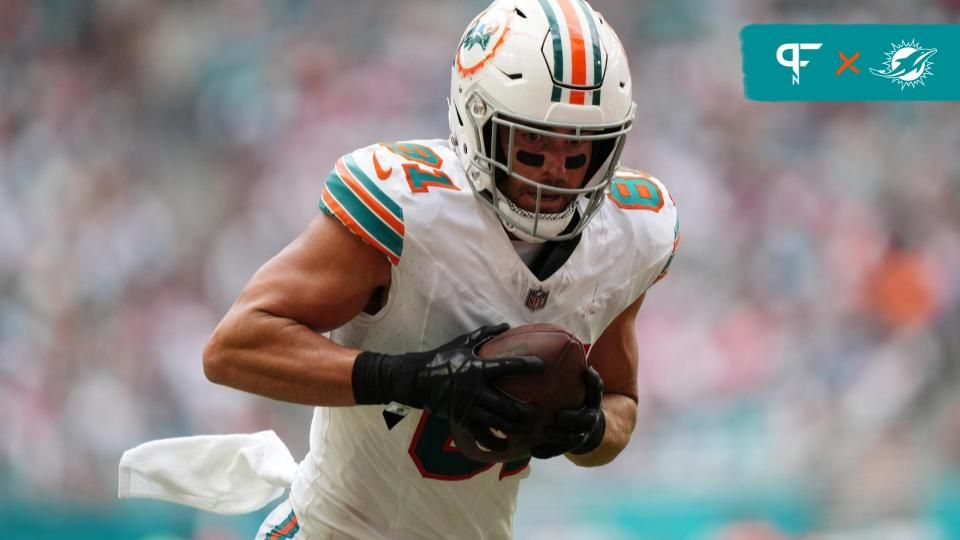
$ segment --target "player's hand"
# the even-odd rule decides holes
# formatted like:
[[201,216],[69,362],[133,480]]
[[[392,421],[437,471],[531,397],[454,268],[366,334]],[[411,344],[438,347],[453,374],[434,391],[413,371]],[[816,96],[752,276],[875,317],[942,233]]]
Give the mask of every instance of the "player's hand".
[[596,449],[602,441],[605,430],[605,421],[602,409],[603,383],[599,375],[591,366],[585,372],[585,387],[586,392],[583,406],[578,409],[570,409],[559,411],[555,414],[553,422],[543,428],[544,442],[531,449],[532,456],[541,459],[548,459],[565,453],[584,454]]
[[509,324],[483,326],[430,351],[397,355],[387,355],[365,352],[358,356],[353,371],[353,388],[357,404],[384,403],[395,402],[426,410],[437,416],[457,423],[467,428],[480,444],[491,450],[506,448],[506,440],[493,435],[493,429],[505,435],[529,427],[539,412],[536,408],[513,399],[494,387],[491,382],[500,376],[539,373],[545,368],[542,359],[530,356],[481,359],[475,353],[482,343],[509,329]]
[[492,359],[481,359],[476,354],[476,349],[488,339],[508,329],[508,325],[504,324],[493,327],[483,327],[434,351],[434,357],[418,372],[418,387],[424,398],[424,409],[437,416],[471,427],[471,422],[475,421],[506,432],[512,431],[509,424],[493,425],[491,416],[500,416],[509,421],[521,421],[525,419],[528,407],[509,398],[490,384],[492,380],[502,376],[540,373],[544,366],[543,360],[535,356],[507,357]]

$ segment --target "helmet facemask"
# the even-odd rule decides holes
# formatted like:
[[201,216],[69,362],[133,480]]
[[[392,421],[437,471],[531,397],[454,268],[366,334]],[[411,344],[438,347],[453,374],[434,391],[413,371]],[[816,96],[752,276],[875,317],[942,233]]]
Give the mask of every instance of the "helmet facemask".
[[[470,182],[480,199],[497,213],[507,230],[520,239],[532,242],[567,239],[578,235],[601,206],[623,149],[625,138],[631,127],[631,121],[603,126],[538,122],[500,113],[497,109],[483,106],[484,100],[477,95],[470,99],[471,114],[485,116],[478,138],[481,142],[478,152],[471,156],[474,166],[472,175],[483,177],[483,182]],[[554,178],[544,182],[518,172],[518,159],[528,169],[541,167],[546,159],[563,159],[565,174],[583,174],[578,187],[564,187],[566,178]],[[557,198],[570,198],[566,205],[558,208]],[[510,197],[505,191],[522,192],[520,199]],[[512,189],[503,189],[512,180]],[[561,154],[547,157],[546,153]],[[590,143],[584,150],[583,143]]]

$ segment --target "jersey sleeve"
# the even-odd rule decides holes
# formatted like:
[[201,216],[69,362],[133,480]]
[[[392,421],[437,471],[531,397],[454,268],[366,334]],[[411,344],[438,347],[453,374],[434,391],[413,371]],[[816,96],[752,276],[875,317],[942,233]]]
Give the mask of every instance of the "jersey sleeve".
[[679,245],[679,215],[675,202],[663,182],[647,173],[631,170],[620,170],[617,174],[608,193],[612,203],[618,206],[631,223],[635,253],[634,267],[639,284],[640,295],[668,274]]
[[330,173],[323,188],[319,205],[321,211],[336,218],[353,233],[384,254],[392,264],[398,265],[403,251],[405,228],[404,224],[403,199],[392,170],[396,168],[389,165],[390,158],[377,151],[380,145],[373,145],[350,153],[338,159],[334,168]]
[[652,180],[659,184],[665,198],[667,208],[662,221],[672,233],[668,232],[662,236],[663,240],[670,245],[669,250],[662,250],[663,254],[658,261],[654,264],[654,269],[659,268],[652,282],[647,288],[658,282],[667,275],[678,249],[680,240],[679,231],[679,213],[672,195],[668,192],[666,187],[658,180],[654,178]]

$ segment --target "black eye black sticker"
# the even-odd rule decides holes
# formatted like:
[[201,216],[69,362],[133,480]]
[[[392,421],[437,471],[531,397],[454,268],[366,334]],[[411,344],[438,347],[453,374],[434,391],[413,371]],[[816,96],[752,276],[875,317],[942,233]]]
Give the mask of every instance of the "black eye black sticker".
[[586,154],[577,154],[579,155],[570,156],[566,158],[565,165],[567,169],[577,169],[583,167],[586,163]]
[[545,159],[543,154],[536,154],[524,151],[525,150],[518,150],[516,158],[517,160],[525,165],[535,167],[539,167],[543,165]]

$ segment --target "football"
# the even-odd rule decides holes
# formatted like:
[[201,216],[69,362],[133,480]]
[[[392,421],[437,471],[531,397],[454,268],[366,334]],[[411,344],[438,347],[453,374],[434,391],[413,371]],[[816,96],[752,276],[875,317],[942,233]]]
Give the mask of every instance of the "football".
[[536,356],[543,359],[546,367],[541,374],[508,376],[498,379],[494,383],[498,388],[515,399],[539,406],[542,411],[529,435],[510,435],[506,449],[498,452],[489,452],[481,449],[467,430],[455,423],[451,423],[451,434],[458,450],[468,458],[483,462],[507,462],[529,457],[531,448],[541,442],[540,434],[543,427],[557,410],[582,407],[585,396],[584,375],[587,365],[583,344],[570,332],[561,326],[550,324],[530,324],[513,328],[484,343],[477,352],[478,356],[488,359],[509,356]]

